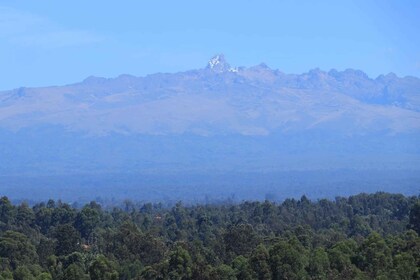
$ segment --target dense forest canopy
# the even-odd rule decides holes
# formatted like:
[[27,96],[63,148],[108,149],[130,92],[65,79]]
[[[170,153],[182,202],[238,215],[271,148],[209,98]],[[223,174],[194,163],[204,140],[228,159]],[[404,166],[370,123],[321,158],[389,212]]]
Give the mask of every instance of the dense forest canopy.
[[418,196],[407,197],[399,194],[378,193],[359,195],[331,200],[310,201],[305,195],[300,199],[287,199],[281,203],[248,201],[237,204],[232,203],[185,206],[180,202],[170,208],[157,204],[148,203],[140,205],[127,201],[123,207],[105,208],[96,202],[92,202],[80,208],[76,208],[60,201],[50,201],[30,206],[24,203],[13,205],[6,196],[0,199],[0,279],[78,279],[283,279],[420,279],[420,200]]

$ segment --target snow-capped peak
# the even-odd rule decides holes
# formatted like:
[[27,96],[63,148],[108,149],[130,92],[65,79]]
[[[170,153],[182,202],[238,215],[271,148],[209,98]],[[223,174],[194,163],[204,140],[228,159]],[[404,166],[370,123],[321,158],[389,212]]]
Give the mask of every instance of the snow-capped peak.
[[211,68],[213,68],[220,64],[225,62],[224,56],[222,55],[214,55],[216,56],[212,57],[208,63],[208,66]]
[[236,72],[238,71],[237,68],[232,68],[226,60],[223,54],[220,54],[216,55],[210,59],[207,65],[207,69],[209,69],[215,72],[220,72],[218,73],[225,72]]

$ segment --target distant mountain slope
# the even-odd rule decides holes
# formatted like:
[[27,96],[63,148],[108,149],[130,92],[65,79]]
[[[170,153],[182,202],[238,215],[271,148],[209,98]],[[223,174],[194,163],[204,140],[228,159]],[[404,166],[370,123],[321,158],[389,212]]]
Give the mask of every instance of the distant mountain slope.
[[160,73],[142,77],[123,75],[113,79],[90,77],[80,83],[64,86],[37,88],[24,88],[0,92],[0,170],[0,174],[27,172],[86,172],[157,170],[266,169],[333,168],[419,168],[420,156],[420,79],[413,77],[400,78],[392,73],[372,79],[359,70],[332,71],[326,72],[316,69],[300,75],[285,74],[264,64],[251,67],[231,67],[221,55],[216,55],[204,69],[171,74]]

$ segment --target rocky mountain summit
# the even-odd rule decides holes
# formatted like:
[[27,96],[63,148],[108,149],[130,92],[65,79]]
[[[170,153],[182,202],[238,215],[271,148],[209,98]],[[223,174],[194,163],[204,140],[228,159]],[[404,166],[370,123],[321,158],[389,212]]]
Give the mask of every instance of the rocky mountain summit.
[[206,69],[212,70],[212,71],[220,73],[227,72],[236,72],[239,70],[236,68],[232,68],[228,62],[226,60],[223,54],[219,54],[210,59],[207,65]]

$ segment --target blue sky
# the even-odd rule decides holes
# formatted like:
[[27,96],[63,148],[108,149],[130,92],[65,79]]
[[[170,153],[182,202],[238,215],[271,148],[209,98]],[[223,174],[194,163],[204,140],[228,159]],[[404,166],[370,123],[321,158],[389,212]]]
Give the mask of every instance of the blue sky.
[[140,76],[157,72],[174,72],[203,67],[211,56],[217,53],[224,53],[230,63],[235,66],[250,66],[263,62],[286,73],[301,73],[317,67],[324,70],[354,68],[364,70],[371,78],[383,73],[393,72],[400,76],[410,75],[420,77],[420,1],[283,1],[279,0],[239,1],[163,1],[159,0],[149,1],[37,1],[1,0],[0,5],[0,90],[26,86],[61,85],[80,81],[91,75],[107,77],[113,77],[126,73]]

